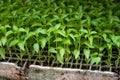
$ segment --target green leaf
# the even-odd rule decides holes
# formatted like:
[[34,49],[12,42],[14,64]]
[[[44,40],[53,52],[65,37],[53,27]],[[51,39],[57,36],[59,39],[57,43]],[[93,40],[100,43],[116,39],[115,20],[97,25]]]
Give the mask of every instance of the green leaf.
[[58,52],[54,49],[56,48],[50,47],[48,51],[48,52],[52,53],[56,53]]
[[95,64],[94,63],[98,64],[101,60],[101,58],[99,57],[92,57],[91,64]]
[[82,44],[84,44],[90,48],[94,48],[96,46],[91,45],[90,42],[86,41]]
[[88,30],[83,28],[81,28],[80,31],[82,33],[88,33]]
[[[78,31],[78,30],[71,28],[67,30],[67,34],[70,34],[71,32],[71,34],[79,32]],[[73,26],[72,24],[71,26]]]
[[81,20],[81,24],[83,24],[87,22],[87,19],[83,20]]
[[16,45],[19,41],[20,40],[15,39],[11,41],[10,40],[9,47],[12,47]]
[[54,28],[57,30],[60,28],[61,24],[59,23],[57,24],[56,24]]
[[72,53],[71,52],[69,47],[65,47],[65,52],[68,54]]
[[11,31],[7,31],[5,35],[7,37],[14,32],[10,30]]
[[98,26],[98,22],[95,20],[94,19],[91,23],[92,25],[97,26]]
[[108,43],[107,45],[108,49],[111,49],[112,48],[112,44]]
[[84,54],[87,59],[89,59],[90,54],[90,50],[88,49],[84,49]]
[[5,28],[11,28],[11,26],[9,25],[5,25]]
[[93,57],[97,57],[98,56],[98,52],[94,52],[93,54],[92,52],[90,56]]
[[25,32],[27,31],[23,28],[19,28],[19,32]]
[[87,16],[87,23],[90,27],[91,21],[90,16]]
[[107,34],[103,34],[104,41],[105,40],[107,39]]
[[0,48],[0,54],[3,59],[5,59],[5,50],[2,48]]
[[57,60],[62,64],[64,64],[64,60],[63,59],[58,52],[56,55],[57,56]]
[[91,36],[89,37],[88,38],[90,42],[90,45],[94,44],[93,43],[93,36]]
[[34,43],[33,46],[34,49],[38,54],[39,50],[39,44],[38,43]]
[[63,44],[67,44],[70,45],[71,43],[70,39],[64,39],[63,42]]
[[4,46],[6,44],[7,40],[7,38],[6,37],[2,37],[1,40],[2,45]]
[[31,27],[42,26],[42,24],[40,23],[33,23]]
[[25,41],[29,39],[31,37],[35,35],[35,33],[33,32],[29,32],[26,37],[25,40]]
[[110,38],[107,38],[106,41],[107,43],[111,43],[111,42]]
[[55,17],[51,19],[50,18],[49,23],[51,23],[58,20],[59,18],[60,17]]
[[120,47],[120,36],[116,36],[112,35],[111,38],[114,44],[118,46],[116,47]]
[[83,15],[83,6],[81,6],[83,5],[79,6],[78,10],[79,12],[79,16],[80,14],[79,18],[81,19]]
[[65,49],[64,48],[60,48],[60,55],[62,59],[65,53]]
[[24,41],[20,41],[18,44],[18,47],[23,51],[25,51],[24,44],[25,46]]
[[66,34],[64,30],[59,30],[56,32],[64,37],[66,37]]
[[6,29],[5,26],[0,26],[0,32],[4,34],[6,33]]
[[44,48],[46,46],[47,40],[46,38],[42,38],[39,40],[41,43],[41,47]]
[[62,47],[58,47],[59,51],[59,53],[57,53],[57,59],[62,65],[64,63],[64,59],[65,49]]
[[14,25],[13,28],[14,31],[18,31],[18,27]]
[[42,34],[46,34],[47,33],[45,29],[39,28],[38,27],[35,31],[36,34],[41,33]]
[[120,61],[119,57],[116,61],[115,59],[115,67],[118,68],[119,66],[119,59]]
[[75,36],[72,34],[68,34],[72,39],[75,43]]
[[93,34],[97,34],[97,32],[95,31],[91,31],[90,34],[92,35]]
[[47,31],[49,33],[55,31],[55,28],[54,27],[50,27]]
[[80,54],[80,50],[76,49],[75,49],[73,53],[75,57],[76,60],[78,58]]
[[100,46],[99,48],[100,52],[104,50],[105,47],[104,46]]
[[0,46],[2,46],[2,42],[0,40]]
[[57,38],[52,42],[60,42],[64,40],[61,38]]
[[68,15],[69,14],[63,14],[61,18],[62,19],[66,18]]
[[112,30],[106,29],[102,32],[107,33],[112,33]]

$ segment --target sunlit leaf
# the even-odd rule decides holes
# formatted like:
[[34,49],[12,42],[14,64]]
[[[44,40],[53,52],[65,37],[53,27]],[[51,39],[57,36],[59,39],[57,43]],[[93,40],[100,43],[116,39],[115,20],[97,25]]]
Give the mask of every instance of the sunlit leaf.
[[87,59],[89,59],[90,54],[90,50],[88,49],[84,49],[84,54]]
[[65,49],[64,48],[60,48],[60,55],[63,59],[63,57],[65,53]]
[[0,42],[0,46],[3,46],[1,40]]
[[56,48],[50,47],[48,51],[48,52],[52,53],[56,53],[58,52],[54,49]]
[[94,31],[91,31],[90,34],[96,34],[98,32]]
[[75,57],[76,60],[78,58],[80,54],[80,50],[76,49],[73,51],[73,53]]
[[18,27],[15,25],[14,24],[13,29],[14,31],[18,31]]
[[63,56],[62,58],[58,52],[56,55],[58,61],[62,64],[64,63]]
[[35,31],[35,33],[36,33],[39,34],[37,33],[46,34],[46,30],[41,28],[37,28]]
[[65,31],[61,30],[59,30],[56,32],[64,37],[66,37],[66,35]]
[[7,38],[6,37],[2,37],[1,40],[2,45],[4,46],[6,44],[7,40]]
[[61,24],[59,23],[57,24],[56,24],[54,28],[57,30],[60,28]]
[[89,32],[85,29],[80,29],[80,32],[83,33],[87,33]]
[[63,19],[69,15],[67,14],[63,14],[61,18],[62,19]]
[[41,42],[41,46],[43,49],[46,45],[47,41],[47,39],[43,37],[38,40]]
[[90,42],[86,41],[82,43],[84,44],[88,47],[90,48],[94,48],[96,46],[91,45]]
[[105,40],[107,39],[107,35],[105,34],[103,34],[104,41]]
[[102,46],[98,48],[100,49],[98,50],[103,51],[104,50],[104,46]]
[[0,48],[0,55],[4,60],[5,58],[5,50],[2,48]]
[[71,52],[69,47],[65,47],[65,52],[68,54],[72,53]]
[[33,22],[32,27],[41,26],[43,25],[40,23],[34,23]]
[[94,44],[93,43],[93,36],[91,36],[88,38],[90,42],[90,45]]
[[95,21],[90,22],[95,26],[98,26],[98,22],[94,20]]
[[5,25],[5,28],[11,28],[11,26],[9,25]]
[[111,36],[112,40],[115,45],[117,45],[117,47],[120,47],[120,36],[113,36],[115,35]]
[[25,51],[25,47],[24,49],[25,44],[24,41],[20,41],[18,44],[18,47],[23,51]]
[[16,45],[19,41],[18,39],[13,39],[11,42],[10,40],[9,47],[12,47]]
[[19,28],[19,32],[25,32],[27,31],[23,28]]
[[112,48],[112,43],[110,44],[109,42],[107,45],[109,50],[110,49]]
[[57,38],[53,41],[56,42],[60,42],[64,40],[61,38]]
[[94,63],[98,64],[101,60],[101,58],[99,57],[93,57],[91,61],[91,64],[95,64]]
[[62,65],[64,62],[65,49],[62,47],[57,48],[59,49],[59,53],[56,54],[58,62],[59,61]]
[[33,32],[29,32],[26,37],[25,40],[25,41],[29,39],[29,38],[35,36],[33,35],[37,35]]
[[71,42],[70,39],[64,39],[63,42],[63,44],[69,44],[70,46]]
[[33,46],[34,49],[38,54],[39,50],[39,44],[38,43],[34,43]]
[[87,22],[87,19],[83,20],[81,20],[82,25],[83,24]]
[[75,43],[75,36],[72,34],[68,34],[72,39]]
[[5,35],[7,36],[5,37],[7,37],[14,32],[10,30],[11,31],[7,31]]

